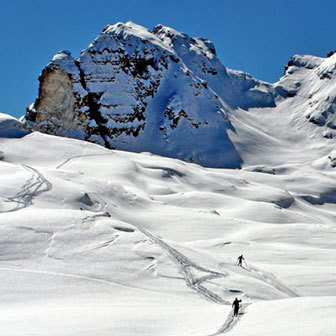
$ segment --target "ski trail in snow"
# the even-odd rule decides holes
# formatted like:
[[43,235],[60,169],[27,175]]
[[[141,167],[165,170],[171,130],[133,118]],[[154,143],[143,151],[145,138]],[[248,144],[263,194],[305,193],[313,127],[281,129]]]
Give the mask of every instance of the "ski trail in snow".
[[31,205],[34,198],[40,194],[48,191],[52,189],[52,184],[36,169],[27,165],[23,165],[24,169],[31,173],[31,176],[21,188],[21,190],[14,196],[10,197],[5,201],[10,202],[16,202],[16,207],[10,210],[4,212],[11,212],[19,210],[27,207]]
[[[263,271],[262,271],[255,267],[250,265],[247,267],[240,266],[245,270],[252,273],[257,273],[263,280],[275,288],[291,297],[298,297],[299,295],[291,289],[279,281],[273,274]],[[238,317],[235,318],[233,315],[233,311],[228,315],[226,320],[223,325],[218,331],[208,336],[214,336],[226,333],[232,330],[235,325],[237,324],[241,317],[245,312],[250,303],[246,303],[248,304],[243,304],[240,310]]]
[[291,297],[299,297],[299,295],[294,291],[281,282],[278,278],[271,273],[263,271],[253,266],[249,265],[249,268],[246,268],[246,270],[252,273],[256,273],[259,275],[258,278],[264,281],[280,291],[281,292],[286,294],[290,296]]
[[[146,236],[155,244],[161,247],[169,256],[178,267],[184,278],[188,287],[195,291],[199,295],[204,298],[218,304],[231,305],[231,302],[224,299],[217,294],[205,287],[203,283],[213,279],[226,277],[228,273],[222,273],[210,270],[202,266],[196,264],[176,249],[171,246],[160,238],[154,235],[133,221],[126,220],[115,214],[113,217],[127,223],[132,225]],[[223,325],[213,336],[228,332],[232,329],[239,320],[239,316],[236,318],[233,317],[232,311],[227,317]],[[207,273],[208,274],[198,278],[192,273],[192,269]],[[246,304],[241,308],[241,312],[244,313]],[[111,212],[108,211],[109,214],[112,218]]]
[[[286,294],[290,297],[299,297],[300,295],[283,283],[274,275],[273,274],[257,268],[253,266],[250,263],[247,267],[246,263],[245,266],[238,266],[245,271],[249,272],[248,276],[252,277],[256,279],[264,282],[278,290],[280,292]],[[221,263],[220,266],[227,265],[233,266],[231,264],[223,263]]]
[[234,326],[238,323],[241,317],[245,312],[247,307],[250,304],[243,304],[239,311],[239,313],[237,317],[234,317],[233,312],[233,311],[230,312],[222,327],[216,332],[208,336],[214,336],[226,333],[232,330]]
[[108,156],[115,155],[112,153],[108,153],[104,154],[84,154],[71,157],[67,159],[58,165],[57,164],[56,169],[58,169],[62,167],[72,160],[79,158],[89,157],[96,156]]
[[[213,302],[220,304],[228,305],[232,304],[229,301],[225,300],[216,293],[210,290],[203,285],[206,281],[211,280],[218,278],[222,278],[227,276],[227,274],[214,271],[208,269],[202,266],[198,265],[192,261],[180,252],[165,242],[160,238],[154,235],[136,223],[132,223],[128,220],[124,220],[121,218],[117,218],[122,221],[123,221],[132,225],[139,231],[149,238],[153,243],[159,246],[164,250],[165,250],[174,263],[177,265],[185,280],[188,287],[195,291],[201,296]],[[198,278],[193,274],[193,270],[199,271],[207,273],[207,275],[202,277]],[[114,216],[115,219],[120,216]]]
[[[221,304],[229,304],[231,303],[223,299],[217,294],[208,289],[202,284],[208,280],[218,278],[226,277],[226,274],[213,271],[198,265],[189,259],[184,255],[169,245],[161,239],[155,236],[151,233],[145,229],[138,226],[136,226],[138,230],[147,236],[152,241],[158,245],[166,251],[170,257],[178,266],[185,279],[187,286],[196,291],[200,295],[213,302]],[[192,272],[193,269],[204,272],[208,273],[207,277],[202,277],[198,279]]]
[[[134,223],[129,223],[136,227],[137,230],[141,232],[145,235],[153,242],[158,245],[167,252],[170,257],[175,263],[179,268],[187,284],[187,286],[196,291],[200,295],[211,301],[222,304],[229,304],[231,303],[223,299],[217,294],[208,289],[202,284],[209,280],[212,280],[218,278],[226,277],[227,274],[212,271],[196,264],[174,248],[169,245],[161,239],[159,237],[155,236],[147,230]],[[79,158],[91,156],[101,156],[112,155],[110,154],[89,154],[87,155],[80,155],[71,157],[67,159],[56,167],[57,170],[62,167],[72,160]],[[208,275],[198,278],[192,273],[192,269],[208,273]],[[101,199],[102,203],[104,203],[104,208],[107,204],[105,201]],[[129,222],[122,219],[121,220],[125,222]]]

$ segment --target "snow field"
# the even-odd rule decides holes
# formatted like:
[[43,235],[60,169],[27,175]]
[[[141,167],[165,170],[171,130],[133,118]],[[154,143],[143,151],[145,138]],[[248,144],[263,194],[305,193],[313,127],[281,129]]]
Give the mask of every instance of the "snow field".
[[[306,335],[331,335],[336,332],[335,324],[327,322],[335,311],[335,290],[332,284],[335,278],[335,213],[332,195],[335,173],[330,168],[318,169],[311,165],[289,161],[285,168],[278,163],[267,168],[268,173],[257,172],[255,168],[240,170],[210,169],[145,153],[139,154],[107,150],[98,146],[74,140],[34,133],[20,139],[1,139],[0,184],[0,277],[1,281],[0,326],[2,335],[32,334],[37,335],[215,335],[223,333],[235,335],[288,335],[302,332]],[[243,300],[243,314],[237,319],[231,318],[231,303],[236,296]],[[246,263],[243,268],[236,266],[236,257],[241,254],[245,255]]]

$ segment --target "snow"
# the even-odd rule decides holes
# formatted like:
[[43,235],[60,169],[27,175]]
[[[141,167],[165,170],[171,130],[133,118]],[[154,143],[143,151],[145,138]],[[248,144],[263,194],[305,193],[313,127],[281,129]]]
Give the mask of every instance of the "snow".
[[13,138],[19,138],[29,133],[29,132],[24,129],[23,124],[17,119],[13,117],[8,115],[9,114],[0,113],[0,137]]
[[323,297],[307,297],[288,300],[289,299],[265,303],[258,303],[248,308],[246,312],[246,317],[242,316],[234,331],[229,334],[233,336],[244,335],[248,336],[261,335],[269,335],[290,336],[303,335],[307,336],[324,335],[331,336],[335,334],[336,323],[333,315],[336,308],[336,299]]
[[75,63],[75,61],[72,56],[70,51],[66,50],[63,50],[54,55],[49,64],[50,66],[60,68],[70,74],[79,76],[79,72],[78,68]]
[[146,28],[131,21],[125,23],[119,22],[113,25],[107,25],[103,31],[100,37],[97,38],[89,47],[96,46],[97,45],[106,43],[106,35],[115,36],[113,35],[119,36],[126,40],[131,38],[135,40],[142,39],[140,40],[149,41],[155,45],[168,51],[169,52],[173,52],[167,45],[163,43],[152,33]]
[[[252,120],[261,112],[267,125],[274,116],[268,111],[239,112],[234,123],[238,133],[251,131],[251,136],[236,143],[246,163],[243,170],[205,168],[198,165],[145,153],[133,153],[111,150],[79,140],[56,137],[35,132],[20,138],[1,138],[0,185],[0,275],[1,283],[0,322],[2,335],[221,335],[268,335],[334,335],[336,331],[333,317],[336,312],[335,289],[333,285],[336,274],[334,266],[336,244],[335,173],[328,160],[320,161],[332,149],[322,145],[326,139],[314,137],[308,151],[302,152],[302,134],[283,133],[281,124],[272,130],[276,142],[262,141],[265,134],[252,130],[258,126]],[[231,304],[235,297],[242,298],[241,314],[236,320],[232,317]],[[263,144],[262,150],[254,152],[247,142],[252,139]],[[242,267],[236,266],[236,259],[242,253],[247,263]],[[288,139],[295,137],[299,145],[288,148]],[[248,114],[250,127],[244,126]]]

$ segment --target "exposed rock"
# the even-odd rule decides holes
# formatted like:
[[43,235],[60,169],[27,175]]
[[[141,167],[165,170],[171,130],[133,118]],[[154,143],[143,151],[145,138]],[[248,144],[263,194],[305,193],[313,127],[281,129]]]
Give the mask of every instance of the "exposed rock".
[[72,81],[70,75],[60,69],[51,70],[47,68],[42,73],[40,80],[40,85],[39,96],[34,105],[34,109],[40,112],[31,116],[31,120],[38,124],[48,120],[60,123],[58,124],[53,125],[58,128],[57,126],[62,127],[69,127],[72,123],[74,115],[74,108],[76,101],[73,91]]

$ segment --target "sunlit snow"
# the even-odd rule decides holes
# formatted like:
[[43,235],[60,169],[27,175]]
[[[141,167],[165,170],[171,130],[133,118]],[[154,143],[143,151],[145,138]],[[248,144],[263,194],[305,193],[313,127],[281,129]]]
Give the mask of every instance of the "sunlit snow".
[[[263,110],[264,118],[257,118],[257,111],[240,111],[232,121],[238,133],[231,135],[246,164],[241,170],[204,168],[197,165],[144,153],[140,154],[109,150],[90,143],[37,133],[9,138],[11,127],[7,128],[6,137],[0,138],[0,280],[0,335],[221,335],[335,335],[336,292],[335,288],[336,208],[336,174],[328,156],[334,146],[323,138],[305,139],[303,133],[293,131],[290,127],[284,132],[286,117],[280,120],[271,133],[263,132],[263,121],[270,131],[274,115],[271,109]],[[231,304],[235,297],[243,299],[239,317],[233,319]],[[236,265],[236,259],[242,253],[246,261],[242,268]],[[246,137],[238,137],[239,132],[245,132]],[[2,115],[0,126],[7,119]]]

